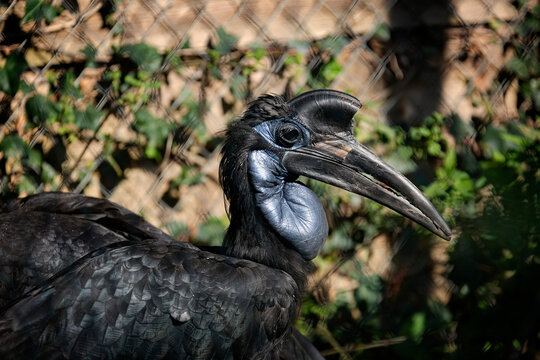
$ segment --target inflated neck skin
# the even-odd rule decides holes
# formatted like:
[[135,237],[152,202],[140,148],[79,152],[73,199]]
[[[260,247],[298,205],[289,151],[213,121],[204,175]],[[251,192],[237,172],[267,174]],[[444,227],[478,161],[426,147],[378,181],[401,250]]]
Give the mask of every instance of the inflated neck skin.
[[250,153],[248,161],[248,170],[251,182],[255,191],[255,202],[267,221],[277,233],[289,243],[306,260],[311,260],[320,252],[328,235],[328,225],[325,213],[317,196],[310,189],[303,185],[295,182],[287,182],[287,171],[281,164],[279,158],[271,152],[263,150],[257,150]]

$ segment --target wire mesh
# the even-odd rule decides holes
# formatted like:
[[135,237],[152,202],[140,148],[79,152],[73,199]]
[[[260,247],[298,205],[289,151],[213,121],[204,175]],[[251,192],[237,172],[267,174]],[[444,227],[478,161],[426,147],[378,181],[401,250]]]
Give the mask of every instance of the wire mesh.
[[[28,89],[11,95],[3,94],[0,140],[13,133],[22,136],[31,148],[62,153],[54,167],[54,180],[34,183],[27,192],[53,190],[80,192],[113,200],[141,214],[163,228],[180,221],[192,235],[208,217],[225,217],[224,206],[217,178],[219,151],[208,139],[218,138],[229,120],[240,114],[247,101],[265,93],[291,94],[317,87],[329,87],[349,92],[369,104],[362,117],[399,124],[413,124],[434,111],[457,115],[467,121],[484,116],[487,110],[499,121],[516,117],[516,82],[499,80],[499,74],[514,53],[505,47],[531,2],[518,6],[507,0],[404,1],[380,0],[367,1],[333,0],[276,1],[244,0],[175,1],[171,0],[73,0],[69,1],[14,1],[2,4],[0,19],[3,59],[13,52],[23,52],[28,66],[21,75]],[[66,102],[81,113],[90,103],[96,111],[84,114],[90,120],[97,116],[97,123],[69,136],[70,126],[47,119],[30,128],[29,100],[39,95],[58,101],[63,98],[67,74],[74,74],[72,84],[79,94]],[[156,147],[160,155],[146,156],[134,145],[146,141],[137,135],[137,123],[145,113],[148,119],[160,118],[176,130],[159,136],[164,143]],[[191,183],[185,179],[191,167],[196,167],[206,181]],[[2,188],[19,183],[23,175],[3,176]],[[29,17],[29,4],[44,4],[37,16]],[[151,69],[143,62],[157,59],[157,65]],[[13,22],[21,24],[18,32],[11,30]],[[49,7],[56,15],[47,19]],[[479,102],[487,102],[489,107],[475,106]],[[125,71],[126,58],[133,60]],[[137,78],[140,69],[148,73]],[[112,78],[120,72],[120,80]]]
[[[249,101],[267,92],[289,96],[316,88],[331,88],[352,93],[365,105],[358,114],[358,138],[365,124],[382,123],[408,128],[422,123],[424,118],[437,111],[448,119],[459,118],[469,128],[460,135],[444,134],[449,146],[474,151],[479,143],[468,139],[478,127],[470,124],[508,122],[533,109],[518,89],[521,61],[537,56],[538,36],[519,36],[519,30],[537,2],[528,0],[299,0],[200,0],[17,0],[0,4],[0,196],[20,196],[43,191],[65,191],[105,198],[125,206],[181,240],[193,240],[205,245],[218,245],[228,222],[218,176],[222,133],[228,122],[240,115]],[[333,228],[327,243],[340,251],[337,260],[331,250],[323,254],[309,290],[317,304],[336,303],[337,293],[344,294],[355,324],[369,318],[369,311],[360,307],[355,294],[373,273],[385,281],[385,290],[376,283],[370,283],[376,291],[362,295],[378,304],[383,296],[396,299],[405,276],[416,301],[423,301],[421,294],[447,305],[452,292],[448,276],[449,262],[445,244],[432,242],[427,246],[408,241],[407,234],[378,232],[363,224],[351,231],[338,225]],[[379,332],[370,344],[340,344],[326,328],[326,310],[317,310],[319,323],[301,327],[304,333],[322,333],[324,355],[352,358],[348,353],[405,342],[404,336],[379,340]],[[360,207],[358,198],[350,198],[347,211]],[[368,210],[353,219],[370,223]]]

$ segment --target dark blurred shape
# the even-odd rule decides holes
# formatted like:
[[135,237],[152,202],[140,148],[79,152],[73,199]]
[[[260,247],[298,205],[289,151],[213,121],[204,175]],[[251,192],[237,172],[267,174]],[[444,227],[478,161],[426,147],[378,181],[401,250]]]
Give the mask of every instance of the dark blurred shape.
[[448,1],[410,0],[397,1],[390,11],[390,18],[391,37],[388,46],[393,52],[389,65],[394,77],[387,80],[391,93],[387,102],[389,118],[392,124],[407,125],[419,125],[423,120],[437,109],[441,99],[441,74],[444,66],[443,53],[447,38],[445,31],[451,11]]

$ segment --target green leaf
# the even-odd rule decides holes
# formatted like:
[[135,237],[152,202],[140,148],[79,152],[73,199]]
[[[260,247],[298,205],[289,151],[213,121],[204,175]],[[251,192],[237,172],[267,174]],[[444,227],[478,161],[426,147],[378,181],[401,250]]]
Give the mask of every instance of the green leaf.
[[246,56],[250,58],[254,58],[255,60],[259,61],[264,57],[267,55],[265,48],[260,45],[257,45],[249,51],[246,55]]
[[516,147],[521,147],[524,143],[524,139],[522,135],[519,135],[507,133],[501,133],[501,139],[502,139],[508,144],[506,145],[511,144],[516,145]]
[[378,275],[365,275],[361,269],[357,278],[359,285],[357,289],[355,294],[357,298],[359,303],[361,303],[361,309],[368,312],[374,312],[380,304],[383,298],[383,296],[381,292],[382,288],[382,281]]
[[185,224],[181,221],[174,221],[172,222],[166,223],[164,226],[172,237],[176,238],[189,235],[189,230]]
[[411,173],[417,169],[416,163],[412,160],[413,152],[412,148],[408,146],[400,146],[387,157],[384,159],[387,163],[398,171],[402,173]]
[[136,65],[152,74],[156,72],[161,67],[162,61],[162,57],[155,48],[144,43],[137,43],[139,44],[120,46],[119,53],[127,55]]
[[208,52],[208,54],[210,58],[210,62],[214,64],[218,62],[220,57],[220,52],[215,49],[209,49]]
[[330,60],[326,65],[324,65],[321,71],[321,74],[328,84],[330,84],[339,74],[342,71],[343,67],[334,59]]
[[474,183],[467,173],[457,170],[452,174],[452,179],[454,183],[454,187],[462,197],[466,198],[470,198],[473,196],[475,187]]
[[131,74],[127,74],[124,79],[125,83],[126,83],[134,87],[138,87],[138,88],[142,87],[143,83],[143,82],[139,80],[132,75]]
[[511,149],[520,149],[524,143],[524,136],[517,136],[509,133],[504,129],[500,127],[492,125],[488,125],[482,138],[482,144],[488,157],[493,157],[494,161],[504,162],[507,151]]
[[388,25],[383,23],[379,23],[375,29],[373,36],[383,41],[387,41],[390,40],[391,34],[390,29]]
[[231,52],[231,51],[236,45],[238,41],[238,39],[235,35],[231,34],[228,34],[223,27],[219,27],[217,31],[218,39],[218,44],[216,45],[216,49],[219,53],[221,55],[225,55]]
[[204,122],[199,119],[200,108],[198,103],[192,100],[184,102],[183,106],[188,110],[186,114],[182,117],[181,123],[194,132],[197,138],[202,141],[205,141],[206,133],[206,127]]
[[186,165],[183,164],[181,174],[171,181],[170,187],[176,188],[182,185],[191,186],[204,183],[204,176],[197,168]]
[[449,171],[455,169],[457,165],[457,159],[455,151],[453,149],[449,149],[444,158],[443,162],[443,166],[445,170]]
[[85,129],[96,130],[100,124],[101,120],[105,113],[104,111],[99,111],[93,104],[88,104],[84,111],[75,111],[75,124],[81,129]]
[[428,154],[432,156],[439,157],[443,155],[442,149],[440,144],[438,142],[434,141],[428,141],[427,146],[427,150]]
[[25,71],[28,67],[26,60],[22,57],[21,57],[19,53],[13,52],[6,58],[6,62],[4,67],[0,69],[0,90],[13,97],[18,90],[21,82],[20,78],[23,71]]
[[349,250],[353,249],[355,244],[349,235],[347,230],[345,227],[341,227],[334,230],[330,235],[324,245],[324,252],[329,252],[335,249],[345,250]]
[[430,199],[441,198],[446,198],[448,189],[448,186],[446,182],[440,181],[437,181],[433,182],[423,189],[423,192],[426,197]]
[[213,246],[221,245],[225,232],[226,225],[223,220],[216,217],[210,217],[208,221],[200,226],[196,237],[196,241],[201,244]]
[[17,187],[18,189],[19,194],[25,193],[28,194],[32,194],[36,193],[37,189],[37,184],[35,180],[31,177],[27,175],[23,175],[20,180]]
[[35,87],[33,85],[29,85],[24,81],[23,80],[20,84],[20,88],[24,95],[31,93],[29,92],[31,92],[35,91]]
[[95,58],[97,51],[92,45],[88,44],[81,52],[86,58],[86,65],[89,67],[96,67]]
[[475,131],[474,127],[472,126],[468,123],[462,120],[458,115],[455,114],[451,116],[452,120],[450,130],[453,136],[458,139],[463,139],[474,135]]
[[512,72],[522,79],[526,79],[529,78],[529,71],[526,63],[522,60],[518,58],[512,58],[506,65],[507,68]]
[[79,90],[79,86],[75,84],[77,76],[71,71],[67,71],[61,79],[60,85],[59,87],[62,94],[72,97],[76,99],[80,99],[84,97]]
[[291,55],[286,58],[284,64],[288,66],[289,65],[295,64],[299,65],[302,64],[302,63],[304,56],[302,53],[299,52],[294,55]]
[[151,144],[150,144],[146,146],[145,151],[145,155],[150,159],[154,159],[159,162],[163,159],[162,158],[161,154],[155,146]]
[[[391,142],[395,140],[398,135],[398,131],[397,129],[382,123],[377,123],[372,125],[374,126],[377,134],[381,139],[382,141],[387,142]],[[412,151],[411,154],[412,156]]]
[[[308,299],[305,304],[304,314],[316,314],[318,317],[323,318],[333,317],[336,312],[338,308],[336,303],[318,304]],[[340,299],[336,299],[337,301],[342,300]]]
[[31,148],[24,140],[15,135],[9,135],[4,138],[0,144],[0,152],[2,152],[8,157],[16,159],[17,161],[21,161],[24,165],[30,168],[34,171],[38,173],[41,171],[42,160],[42,156],[40,152],[36,150]]
[[145,151],[146,157],[154,159],[161,160],[161,153],[157,150],[162,148],[170,132],[174,130],[174,126],[170,124],[165,120],[160,118],[155,117],[149,113],[146,109],[141,109],[135,113],[135,121],[134,126],[137,131],[147,136],[148,142]]
[[320,46],[321,50],[328,50],[334,55],[335,55],[339,54],[342,50],[349,42],[346,37],[342,36],[331,36],[333,37],[328,37],[320,41]]
[[29,21],[34,20],[46,19],[48,23],[51,23],[55,18],[62,10],[62,8],[53,6],[49,3],[42,0],[27,0],[25,10],[25,15],[21,21],[23,24]]
[[219,67],[216,65],[212,63],[211,62],[208,66],[209,69],[212,76],[217,79],[219,80],[223,80],[223,76],[221,71]]
[[34,96],[27,100],[25,107],[27,115],[27,119],[36,125],[45,123],[47,121],[57,118],[59,111],[58,104],[54,103],[44,96],[39,94]]
[[425,313],[421,312],[418,312],[412,315],[410,322],[410,330],[409,334],[416,338],[420,337],[424,332],[425,330],[426,317]]
[[235,98],[240,100],[244,100],[247,98],[249,89],[248,88],[248,82],[246,77],[241,75],[236,75],[231,78],[230,84],[230,88],[232,93]]
[[5,156],[13,158],[20,158],[24,157],[27,153],[29,146],[22,139],[15,135],[7,135],[0,143],[0,151],[3,152]]
[[42,162],[42,168],[41,177],[42,181],[48,184],[52,183],[54,179],[58,174],[58,173],[54,168],[53,166],[46,162]]
[[429,128],[425,126],[420,126],[422,127],[414,127],[410,128],[409,133],[410,137],[414,140],[419,140],[423,138],[427,138],[429,137],[431,132]]
[[31,168],[36,172],[40,172],[42,163],[42,156],[40,152],[34,149],[27,148],[27,157],[24,162],[25,164]]
[[0,91],[2,91],[12,96],[14,95],[14,92],[12,92],[11,87],[11,83],[10,85],[8,74],[4,68],[0,68]]

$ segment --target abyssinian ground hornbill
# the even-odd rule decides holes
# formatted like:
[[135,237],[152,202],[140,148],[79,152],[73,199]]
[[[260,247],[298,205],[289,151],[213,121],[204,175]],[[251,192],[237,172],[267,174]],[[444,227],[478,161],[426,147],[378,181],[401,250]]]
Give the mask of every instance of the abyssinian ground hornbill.
[[370,198],[403,214],[447,240],[451,231],[433,206],[410,181],[384,163],[355,139],[351,132],[353,116],[361,105],[355,97],[337,91],[321,90],[306,93],[288,101],[276,96],[263,96],[253,102],[243,116],[228,126],[220,169],[220,179],[229,204],[230,223],[221,250],[211,252],[187,243],[178,242],[129,211],[108,201],[71,194],[49,193],[4,202],[0,206],[0,354],[2,358],[162,358],[189,359],[278,359],[323,358],[292,325],[299,311],[311,260],[322,250],[329,228],[322,206],[313,191],[294,180],[301,174]]

